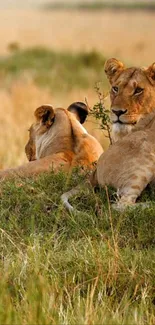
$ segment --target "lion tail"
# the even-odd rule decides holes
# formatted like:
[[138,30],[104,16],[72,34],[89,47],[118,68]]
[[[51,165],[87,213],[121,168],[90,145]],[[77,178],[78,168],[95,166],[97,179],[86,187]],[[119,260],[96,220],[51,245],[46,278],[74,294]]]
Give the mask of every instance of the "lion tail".
[[73,196],[79,193],[80,189],[80,186],[79,185],[69,191],[61,195],[61,200],[63,204],[69,212],[74,212],[74,208],[73,207],[69,202],[68,200]]

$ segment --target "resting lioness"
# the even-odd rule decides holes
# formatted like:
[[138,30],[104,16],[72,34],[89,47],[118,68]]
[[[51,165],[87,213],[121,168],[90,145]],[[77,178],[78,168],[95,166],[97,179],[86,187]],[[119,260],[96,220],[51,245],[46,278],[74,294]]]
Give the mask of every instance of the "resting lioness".
[[114,58],[108,60],[105,64],[105,72],[108,78],[111,85],[110,97],[111,101],[111,110],[112,132],[112,137],[114,141],[120,139],[125,135],[132,130],[141,117],[155,110],[155,62],[150,67],[146,68],[141,68],[135,67],[125,68],[124,64],[118,60]]
[[91,168],[94,162],[97,161],[103,150],[100,144],[94,137],[87,133],[86,129],[82,125],[88,114],[88,110],[85,104],[80,102],[76,102],[69,106],[67,110],[63,108],[59,108],[53,109],[52,105],[42,105],[41,107],[37,108],[34,114],[36,121],[30,128],[30,135],[29,140],[25,148],[29,163],[12,169],[7,169],[0,172],[0,178],[3,179],[7,177],[22,176],[26,177],[39,174],[42,172],[46,172],[52,169],[56,171],[61,168],[66,171],[70,170],[74,166],[79,166]]
[[[90,181],[93,186],[99,186],[103,187],[107,185],[110,185],[117,189],[118,201],[115,207],[122,209],[127,206],[133,206],[143,190],[155,177],[155,112],[146,115],[144,119],[141,119],[133,131],[129,136],[127,135],[113,144],[106,152],[101,155],[97,163],[96,169],[92,175]],[[69,204],[68,199],[73,195],[78,194],[79,188],[77,187],[68,192],[63,194],[61,198],[67,209],[71,211],[74,208]]]
[[[119,204],[134,204],[137,198],[148,183],[152,180],[154,180],[155,172],[154,168],[155,142],[154,138],[155,130],[155,123],[149,131],[144,133],[147,124],[147,121],[154,120],[155,102],[155,62],[148,68],[143,69],[137,67],[125,68],[123,63],[114,58],[111,58],[105,64],[105,72],[109,80],[112,87],[110,92],[111,106],[112,138],[114,143],[99,159],[96,170],[90,179],[93,186],[98,184],[102,186],[107,185],[113,185],[118,191],[121,198]],[[68,192],[63,194],[61,198],[68,210],[73,209],[68,200],[71,196],[79,192],[79,188],[75,188]],[[145,123],[141,120],[142,116],[146,118]],[[132,134],[126,135],[133,130],[137,131]],[[138,131],[139,128],[144,130],[144,131]]]

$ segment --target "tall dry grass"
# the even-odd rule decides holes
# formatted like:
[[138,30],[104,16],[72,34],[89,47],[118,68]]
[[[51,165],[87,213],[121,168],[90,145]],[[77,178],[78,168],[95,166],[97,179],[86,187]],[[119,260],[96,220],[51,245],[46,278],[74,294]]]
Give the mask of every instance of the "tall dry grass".
[[27,131],[29,127],[33,120],[33,113],[34,109],[42,103],[51,102],[51,97],[48,90],[43,90],[38,88],[31,79],[25,81],[21,79],[15,82],[7,89],[1,89],[0,92],[1,111],[0,118],[0,168],[15,166],[16,164],[20,164],[26,161],[24,150],[25,145],[27,140],[28,133]]
[[38,10],[19,10],[17,6],[15,10],[0,10],[0,54],[6,54],[8,45],[12,42],[18,42],[22,48],[32,47],[40,45],[56,50],[87,51],[94,49],[101,52],[106,56],[115,56],[131,63],[146,65],[152,63],[154,60],[155,47],[154,38],[155,20],[154,18],[155,14],[150,12],[128,12],[126,11],[117,13],[114,11],[81,12],[75,11],[57,11],[51,12]]

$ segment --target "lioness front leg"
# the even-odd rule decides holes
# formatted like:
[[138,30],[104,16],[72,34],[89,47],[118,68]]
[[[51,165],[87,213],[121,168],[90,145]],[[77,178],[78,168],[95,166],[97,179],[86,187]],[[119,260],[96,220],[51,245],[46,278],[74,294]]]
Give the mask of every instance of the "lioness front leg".
[[113,207],[118,210],[123,210],[128,207],[135,207],[140,206],[146,208],[144,207],[148,206],[148,203],[136,203],[137,198],[141,195],[142,192],[145,188],[151,181],[153,178],[153,174],[154,173],[150,172],[150,168],[146,168],[145,171],[145,173],[138,176],[137,175],[133,175],[131,178],[129,183],[124,186],[122,186],[122,188],[118,190],[118,194],[119,198],[117,203],[112,205],[114,206]]

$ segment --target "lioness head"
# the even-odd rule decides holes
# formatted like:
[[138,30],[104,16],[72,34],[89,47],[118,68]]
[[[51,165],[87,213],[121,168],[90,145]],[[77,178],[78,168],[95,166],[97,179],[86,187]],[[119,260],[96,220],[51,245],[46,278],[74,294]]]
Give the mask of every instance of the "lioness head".
[[29,161],[31,161],[47,156],[52,153],[54,153],[65,150],[69,150],[69,151],[73,149],[72,138],[72,131],[71,124],[69,118],[69,114],[73,113],[78,121],[82,124],[85,120],[88,114],[88,108],[84,103],[80,102],[75,102],[69,106],[67,110],[62,108],[58,108],[54,109],[51,105],[43,105],[37,108],[34,113],[35,119],[36,121],[31,126],[29,130],[29,138],[28,142],[25,147],[25,152]]
[[123,136],[127,134],[144,115],[149,113],[155,110],[155,62],[150,67],[146,68],[136,68],[138,67],[125,68],[123,63],[113,58],[108,60],[105,64],[105,72],[108,78],[111,85],[110,97],[111,101],[111,110],[112,132],[113,140],[116,141]]

